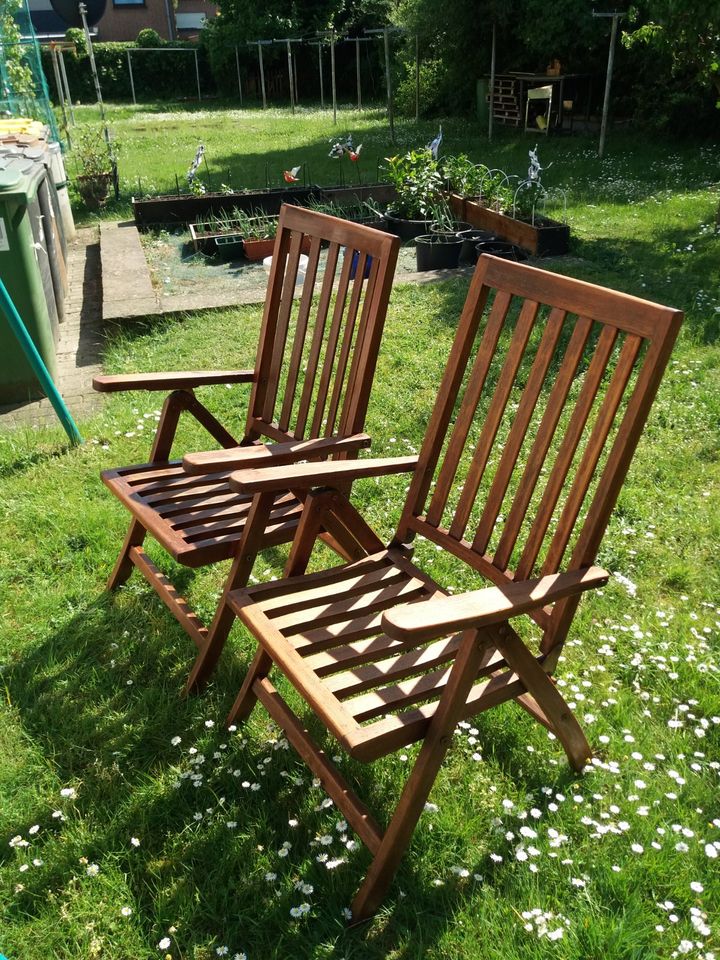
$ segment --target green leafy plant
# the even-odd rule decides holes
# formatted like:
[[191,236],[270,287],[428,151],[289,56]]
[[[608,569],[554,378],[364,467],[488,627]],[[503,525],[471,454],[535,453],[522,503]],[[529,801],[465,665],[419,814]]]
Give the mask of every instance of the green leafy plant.
[[449,156],[444,158],[442,162],[442,173],[449,183],[450,188],[454,193],[466,198],[474,198],[481,195],[483,180],[488,172],[488,167],[481,163],[475,165],[465,153],[457,156]]
[[405,154],[386,159],[385,173],[390,183],[394,185],[397,191],[397,200],[393,202],[392,211],[395,215],[409,219],[426,219],[441,193],[442,187],[442,178],[439,171],[437,161],[433,160],[428,149],[409,151]]
[[494,170],[486,173],[482,180],[481,201],[484,205],[498,212],[508,211],[513,205],[513,192],[509,184],[509,177],[502,170]]
[[[100,127],[89,126],[81,130],[75,135],[72,155],[78,165],[80,177],[95,178],[105,178],[111,176],[113,167],[110,150]],[[118,144],[114,143],[115,150]]]

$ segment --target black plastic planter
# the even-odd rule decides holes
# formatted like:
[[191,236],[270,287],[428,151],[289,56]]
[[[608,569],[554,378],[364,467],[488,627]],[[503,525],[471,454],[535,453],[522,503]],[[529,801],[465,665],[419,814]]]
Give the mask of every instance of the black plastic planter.
[[458,267],[459,256],[463,241],[454,235],[428,234],[415,237],[416,249],[416,263],[418,272],[447,269],[454,269]]
[[498,239],[492,233],[475,228],[462,230],[457,233],[458,238],[462,240],[462,245],[459,257],[459,264],[464,266],[476,264],[478,258],[477,245],[479,241],[489,241]]
[[519,246],[500,240],[494,239],[492,240],[482,241],[476,244],[476,251],[479,256],[485,253],[501,258],[517,261],[523,261],[527,259],[527,253]]
[[396,216],[391,210],[385,213],[384,218],[387,225],[387,231],[399,237],[403,242],[407,242],[429,232],[431,225],[431,221],[421,220],[414,220],[406,219]]

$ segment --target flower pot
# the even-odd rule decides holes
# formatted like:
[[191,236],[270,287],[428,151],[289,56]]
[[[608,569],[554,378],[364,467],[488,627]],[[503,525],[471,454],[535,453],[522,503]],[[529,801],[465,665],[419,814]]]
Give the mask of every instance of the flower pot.
[[469,228],[458,232],[456,236],[463,241],[459,257],[459,264],[464,266],[469,265],[473,265],[477,262],[478,254],[476,249],[478,242],[497,239],[492,233],[475,228]]
[[423,234],[427,234],[431,225],[430,221],[424,220],[411,220],[397,216],[393,211],[387,211],[384,215],[387,231],[399,237],[404,242],[410,241]]
[[523,261],[527,259],[527,254],[523,249],[518,246],[508,242],[496,239],[478,242],[476,245],[476,251],[479,256],[485,253],[501,258],[517,261]]
[[458,267],[459,256],[463,241],[453,234],[428,234],[419,236],[415,239],[416,247],[416,258],[417,270],[421,272],[430,270],[453,269]]
[[268,239],[245,239],[243,242],[244,254],[247,259],[253,261],[262,260],[273,254],[275,242],[274,238]]
[[108,174],[86,175],[78,176],[75,181],[77,186],[78,191],[84,203],[89,210],[97,210],[106,202],[109,192],[113,174],[107,173]]

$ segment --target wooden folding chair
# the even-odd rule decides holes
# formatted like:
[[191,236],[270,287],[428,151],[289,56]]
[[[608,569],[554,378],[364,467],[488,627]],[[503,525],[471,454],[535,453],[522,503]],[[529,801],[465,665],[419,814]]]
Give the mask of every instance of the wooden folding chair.
[[[95,377],[94,385],[97,390],[172,390],[164,405],[148,463],[104,471],[101,479],[134,516],[107,587],[112,590],[125,582],[136,565],[196,644],[199,652],[187,684],[188,691],[205,681],[217,660],[234,618],[224,602],[228,591],[246,583],[259,549],[291,541],[302,509],[303,490],[298,497],[288,488],[278,489],[260,513],[255,509],[252,536],[244,536],[253,498],[230,489],[228,481],[231,469],[264,464],[291,464],[301,460],[345,459],[370,443],[370,438],[362,433],[400,242],[389,234],[298,207],[283,206],[280,216],[254,370],[168,373]],[[193,569],[233,557],[233,562],[217,612],[208,630],[142,549],[148,532],[178,562]],[[238,441],[194,395],[195,387],[223,383],[252,383],[244,436]],[[168,460],[181,412],[190,413],[226,449],[186,456],[184,463]],[[326,531],[323,538],[346,559],[354,555],[342,547],[343,529],[337,537]],[[303,278],[299,270],[305,237],[311,241]]]
[[[354,922],[370,916],[380,904],[413,832],[458,721],[512,699],[557,736],[574,768],[580,770],[592,754],[587,739],[551,678],[578,605],[580,592],[605,584],[609,575],[593,563],[683,318],[678,311],[523,265],[485,256],[479,260],[419,458],[372,460],[235,472],[229,486],[255,495],[257,508],[271,500],[280,485],[311,488],[283,580],[230,592],[229,603],[258,641],[257,652],[227,723],[246,719],[258,698],[311,768],[375,858],[351,908]],[[351,757],[368,762],[420,740],[423,746],[385,831],[317,746],[269,679],[272,667],[278,668]],[[350,479],[415,469],[396,536],[386,548],[344,497],[342,488]],[[451,596],[409,557],[408,544],[417,533],[495,585]],[[315,538],[331,516],[349,530],[367,552],[359,561],[303,576]],[[508,620],[527,613],[541,631],[538,648],[523,641]]]

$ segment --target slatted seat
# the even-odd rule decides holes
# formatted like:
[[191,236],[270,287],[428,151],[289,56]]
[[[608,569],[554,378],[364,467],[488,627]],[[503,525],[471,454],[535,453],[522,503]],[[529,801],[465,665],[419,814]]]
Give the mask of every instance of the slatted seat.
[[[195,568],[233,557],[237,551],[252,502],[252,497],[234,492],[229,485],[230,470],[202,476],[188,475],[180,461],[176,461],[161,470],[155,465],[132,466],[102,472],[102,479],[119,500],[140,519],[145,519],[155,538],[177,562]],[[266,547],[288,542],[294,534],[302,507],[301,501],[290,492],[279,492],[277,496],[266,527],[264,542]]]
[[[590,744],[552,679],[583,591],[606,584],[609,574],[593,564],[683,318],[678,311],[520,264],[483,256],[478,263],[419,457],[297,465],[281,470],[271,466],[231,474],[229,488],[255,496],[253,510],[269,509],[279,488],[308,490],[283,581],[230,591],[228,603],[259,643],[227,723],[245,720],[259,699],[321,782],[373,855],[372,865],[351,906],[354,922],[370,916],[381,903],[415,827],[458,722],[505,701],[513,701],[556,735],[574,769],[581,770],[591,755]],[[280,671],[350,756],[368,762],[418,740],[423,744],[387,827],[383,830],[274,687],[272,670]],[[344,496],[344,486],[354,478],[414,470],[399,526],[389,546],[382,543]],[[410,555],[411,542],[420,534],[472,577],[493,585],[450,596]],[[317,536],[335,523],[365,551],[356,561],[320,573],[304,574]],[[531,620],[522,638],[508,620],[526,614]]]
[[[286,206],[281,209],[255,366],[250,370],[99,376],[93,381],[97,390],[173,390],[165,402],[148,463],[103,471],[102,480],[134,517],[107,587],[117,589],[137,566],[200,649],[186,685],[189,691],[206,681],[219,656],[234,618],[225,601],[228,591],[246,583],[259,550],[291,541],[301,514],[305,491],[276,490],[258,514],[251,496],[232,489],[229,480],[232,469],[353,458],[371,439],[362,432],[395,268],[399,241],[391,235],[309,210]],[[148,533],[178,562],[194,569],[229,558],[233,561],[214,621],[206,628],[142,548]],[[244,434],[237,440],[194,395],[197,387],[218,384],[252,384]],[[194,417],[224,449],[186,454],[182,460],[169,460],[179,418],[184,411]],[[358,556],[357,544],[339,528],[322,531],[323,539],[346,560]],[[309,253],[303,276],[300,257],[309,240]],[[252,536],[245,535],[251,518],[254,523]]]

